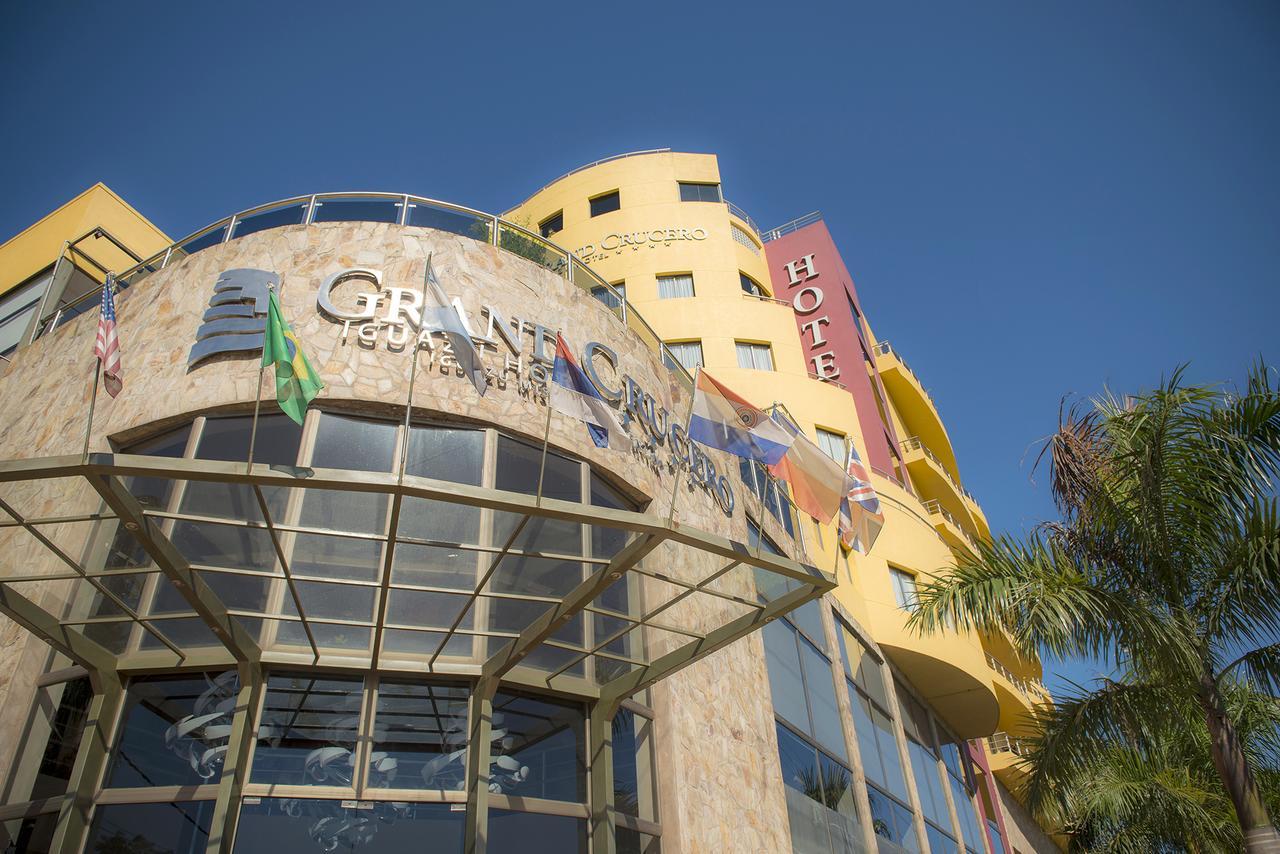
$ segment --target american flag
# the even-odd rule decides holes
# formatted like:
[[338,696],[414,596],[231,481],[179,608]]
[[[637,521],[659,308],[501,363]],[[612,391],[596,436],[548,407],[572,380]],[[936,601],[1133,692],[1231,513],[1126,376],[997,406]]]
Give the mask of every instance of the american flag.
[[97,329],[94,354],[102,364],[104,388],[114,399],[122,389],[120,344],[117,333],[114,297],[114,275],[108,274],[103,290],[99,323]]
[[850,441],[847,468],[849,488],[840,510],[839,537],[845,548],[855,549],[865,554],[869,551],[883,526],[884,518],[879,500],[871,483],[869,474],[852,442]]

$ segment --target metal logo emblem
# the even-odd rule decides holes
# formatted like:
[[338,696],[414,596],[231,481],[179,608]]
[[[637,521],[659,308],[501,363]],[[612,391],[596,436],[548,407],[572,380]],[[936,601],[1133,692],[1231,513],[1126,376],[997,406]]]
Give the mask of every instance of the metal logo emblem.
[[196,335],[196,342],[191,349],[188,362],[189,368],[212,356],[224,353],[258,351],[262,349],[269,303],[269,288],[279,287],[279,277],[276,273],[252,268],[237,268],[224,271],[216,281],[213,294]]

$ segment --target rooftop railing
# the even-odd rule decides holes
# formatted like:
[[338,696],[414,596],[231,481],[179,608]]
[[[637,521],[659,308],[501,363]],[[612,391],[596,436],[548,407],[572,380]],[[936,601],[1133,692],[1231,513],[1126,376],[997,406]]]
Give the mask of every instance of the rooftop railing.
[[[671,356],[660,337],[618,290],[589,268],[572,253],[521,226],[496,216],[466,207],[414,195],[371,192],[346,192],[299,196],[247,209],[206,226],[116,276],[118,291],[125,291],[158,271],[196,252],[271,228],[327,222],[365,221],[424,227],[457,234],[488,243],[544,267],[597,298],[661,357]],[[36,337],[43,336],[101,301],[101,288],[97,288],[43,318]],[[686,389],[692,390],[693,378],[674,358],[662,359]]]
[[573,169],[548,182],[527,197],[523,201],[504,212],[505,215],[525,204],[529,199],[551,186],[566,178],[578,173],[605,163],[637,156],[641,156],[664,153],[668,153],[672,150],[668,147],[627,152],[596,160]]
[[775,240],[814,223],[822,219],[821,211],[813,211],[767,231],[761,234],[761,239],[765,242]]
[[760,229],[753,219],[743,210],[732,202],[725,200],[725,203],[730,213],[747,224],[759,239],[764,240]]

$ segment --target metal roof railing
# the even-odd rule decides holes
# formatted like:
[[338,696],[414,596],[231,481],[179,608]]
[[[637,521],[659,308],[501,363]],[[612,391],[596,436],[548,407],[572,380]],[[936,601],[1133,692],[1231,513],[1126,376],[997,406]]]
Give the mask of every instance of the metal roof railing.
[[772,241],[812,224],[822,219],[822,211],[814,211],[809,213],[762,233],[762,241],[767,242]]
[[[204,227],[116,276],[118,290],[124,291],[159,270],[194,253],[270,228],[342,221],[370,221],[429,228],[452,233],[488,243],[548,269],[600,300],[629,329],[640,336],[661,357],[670,355],[660,336],[616,289],[569,251],[515,223],[468,207],[409,194],[378,192],[337,192],[294,197],[249,208]],[[42,319],[37,337],[47,334],[95,305],[101,298],[100,286]],[[691,392],[694,378],[673,358],[663,360],[681,384]]]
[[631,157],[665,153],[669,153],[672,149],[668,148],[660,148],[634,151],[610,156],[596,160],[571,170],[548,182],[532,193],[522,201],[503,212],[505,216],[525,204],[531,198],[549,187],[570,176],[602,164]]

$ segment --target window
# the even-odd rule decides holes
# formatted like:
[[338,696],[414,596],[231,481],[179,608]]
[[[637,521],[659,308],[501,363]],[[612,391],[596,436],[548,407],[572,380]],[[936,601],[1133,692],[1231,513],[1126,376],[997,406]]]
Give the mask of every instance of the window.
[[740,272],[740,285],[743,292],[758,297],[767,297],[768,295],[764,290],[761,285],[749,276]]
[[[941,753],[951,791],[952,799],[959,821],[965,847],[969,852],[979,852],[983,850],[981,822],[974,802],[975,792],[975,780],[967,747],[939,723],[936,727],[941,741]],[[998,837],[998,829],[994,835]]]
[[740,342],[735,342],[739,368],[761,370],[773,370],[773,364],[770,345],[738,341]]
[[695,296],[693,274],[673,274],[657,277],[659,299],[687,298]]
[[542,237],[549,238],[556,233],[563,230],[563,212],[562,209],[539,223],[538,230]]
[[592,296],[599,300],[611,309],[616,310],[620,309],[626,298],[625,281],[611,282],[609,286],[599,285],[592,287],[591,292]]
[[889,572],[896,602],[901,609],[910,610],[916,606],[916,581],[914,576],[906,572],[890,567]]
[[846,753],[829,659],[787,619],[768,623],[763,630],[767,664],[775,713],[798,731],[812,738],[838,758],[845,759]]
[[171,802],[100,805],[94,810],[93,822],[84,851],[101,852],[131,851],[138,852],[192,852],[202,850],[208,845],[208,830],[213,817],[214,801],[184,801],[176,800]]
[[722,198],[719,184],[686,182],[679,182],[680,198],[682,202],[721,202]]
[[687,342],[670,342],[666,344],[666,349],[670,356],[688,371],[692,373],[697,368],[704,364],[701,342],[697,341]]
[[619,191],[616,190],[597,196],[589,200],[590,210],[590,216],[594,217],[620,209],[620,196]]
[[730,225],[732,239],[737,243],[745,247],[758,256],[761,250],[759,245],[755,241],[749,234],[737,225],[731,222]]
[[817,427],[817,443],[822,450],[834,460],[842,465],[845,463],[847,454],[845,435]]
[[848,768],[802,739],[779,722],[776,726],[793,851],[808,854],[831,852],[835,854],[861,850],[861,831],[858,825],[852,787],[852,775]]
[[789,494],[789,489],[786,483],[766,476],[752,460],[740,459],[739,464],[741,480],[756,498],[763,496],[764,509],[779,521],[790,536],[794,539],[795,535],[794,522]]

